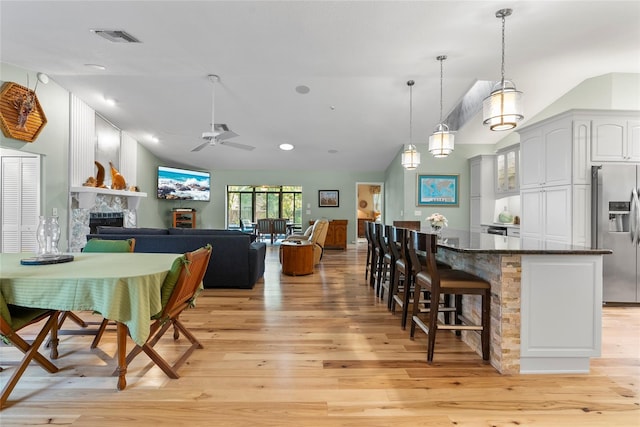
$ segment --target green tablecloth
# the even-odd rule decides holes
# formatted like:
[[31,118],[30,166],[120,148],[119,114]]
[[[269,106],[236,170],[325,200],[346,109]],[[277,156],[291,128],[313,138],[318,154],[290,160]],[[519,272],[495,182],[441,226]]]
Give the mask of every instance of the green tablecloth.
[[0,253],[0,290],[7,303],[28,307],[53,309],[69,311],[78,310],[89,310],[99,312],[106,318],[126,324],[134,342],[141,345],[148,339],[150,318],[161,310],[161,287],[174,259],[181,255],[175,254],[128,253],[74,253],[74,261],[60,264],[33,266],[20,266],[20,259],[34,256],[31,254],[16,254]]

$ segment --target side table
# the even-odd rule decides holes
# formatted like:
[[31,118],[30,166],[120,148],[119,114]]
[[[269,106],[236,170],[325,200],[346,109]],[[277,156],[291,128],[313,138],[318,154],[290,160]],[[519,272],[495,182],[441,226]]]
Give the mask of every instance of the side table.
[[314,263],[313,243],[304,241],[293,242],[283,241],[281,244],[281,254],[282,272],[287,275],[293,275],[291,276],[313,274]]

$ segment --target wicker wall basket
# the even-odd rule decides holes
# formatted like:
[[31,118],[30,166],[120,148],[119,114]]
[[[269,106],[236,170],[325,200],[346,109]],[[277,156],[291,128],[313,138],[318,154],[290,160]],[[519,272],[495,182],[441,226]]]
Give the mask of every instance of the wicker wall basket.
[[47,123],[46,117],[37,97],[35,96],[34,108],[28,116],[26,123],[26,129],[20,129],[18,125],[19,113],[15,103],[23,96],[33,93],[34,92],[25,87],[13,82],[5,82],[0,91],[0,126],[5,137],[11,138],[27,142],[33,142],[37,137]]

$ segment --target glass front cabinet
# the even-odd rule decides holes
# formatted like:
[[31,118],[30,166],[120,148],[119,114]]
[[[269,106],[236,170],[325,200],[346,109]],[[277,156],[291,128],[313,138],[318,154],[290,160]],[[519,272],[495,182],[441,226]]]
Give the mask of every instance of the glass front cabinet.
[[495,162],[495,175],[496,197],[502,197],[514,195],[519,195],[519,144],[517,144],[500,150],[496,153]]

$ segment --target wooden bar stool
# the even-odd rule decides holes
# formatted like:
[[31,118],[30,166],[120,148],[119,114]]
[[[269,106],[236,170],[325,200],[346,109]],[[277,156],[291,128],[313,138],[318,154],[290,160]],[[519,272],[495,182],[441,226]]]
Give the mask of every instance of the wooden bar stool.
[[[417,303],[414,302],[410,336],[413,340],[416,325],[428,335],[427,359],[430,364],[433,360],[437,329],[479,331],[481,335],[481,343],[483,360],[489,360],[490,354],[490,311],[491,289],[490,283],[479,277],[463,271],[454,269],[439,269],[436,264],[437,236],[433,234],[427,234],[426,257],[426,270],[422,270],[416,274],[414,295],[419,295],[423,290],[427,290],[431,293],[429,309],[424,320],[420,316],[420,311]],[[473,324],[462,315],[462,295],[481,295],[482,302],[481,324]],[[440,296],[447,295],[455,295],[455,307],[441,306],[440,301]],[[452,313],[454,319],[446,324],[439,322],[438,317],[439,313],[445,313],[445,319]],[[412,247],[417,248],[419,244],[419,233],[412,232]]]
[[365,237],[367,241],[367,253],[366,260],[365,277],[365,281],[368,280],[369,275],[371,271],[372,258],[374,249],[374,243],[371,234],[371,228],[373,223],[369,221],[364,222],[365,228],[364,226]]
[[[382,247],[384,254],[382,261],[382,273],[378,278],[377,294],[380,299],[384,300],[385,294],[385,290],[389,290],[393,281],[394,275],[396,255],[392,249],[392,242],[394,230],[395,227],[388,225],[383,225],[384,233],[379,236],[381,249]],[[390,301],[388,301],[388,308],[390,308]]]

